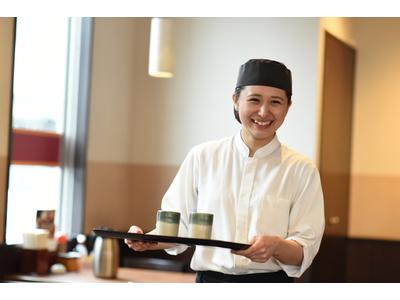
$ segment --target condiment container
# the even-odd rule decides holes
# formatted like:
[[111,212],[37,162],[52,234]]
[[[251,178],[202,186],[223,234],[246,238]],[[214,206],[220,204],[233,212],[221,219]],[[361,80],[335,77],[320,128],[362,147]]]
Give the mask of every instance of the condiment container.
[[158,210],[157,215],[156,230],[157,234],[161,235],[172,236],[178,236],[180,219],[180,213],[178,212],[170,211]]
[[60,253],[58,253],[57,257],[56,262],[61,264],[65,266],[66,270],[66,271],[70,272],[71,271],[79,271],[80,269],[80,257],[79,253],[70,251],[72,252]]
[[31,231],[23,233],[23,248],[25,249],[38,250],[47,249],[48,245],[49,233],[49,231],[45,229],[35,229]]
[[95,276],[101,278],[115,278],[117,275],[119,263],[119,246],[117,240],[109,238],[104,238],[99,236],[95,238],[94,248],[93,271]]
[[208,213],[192,212],[189,217],[189,237],[193,238],[206,239],[210,239],[211,237],[212,228],[213,220],[213,214]]

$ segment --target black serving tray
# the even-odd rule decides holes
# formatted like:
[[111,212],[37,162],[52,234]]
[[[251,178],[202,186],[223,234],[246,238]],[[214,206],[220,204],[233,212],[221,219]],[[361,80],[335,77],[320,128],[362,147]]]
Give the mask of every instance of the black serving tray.
[[236,250],[242,250],[247,249],[251,245],[246,244],[224,241],[219,240],[203,239],[181,237],[160,235],[144,234],[116,231],[94,228],[93,231],[96,235],[106,238],[126,239],[142,241],[155,242],[159,242],[179,244],[183,244],[191,246],[209,246],[225,248]]

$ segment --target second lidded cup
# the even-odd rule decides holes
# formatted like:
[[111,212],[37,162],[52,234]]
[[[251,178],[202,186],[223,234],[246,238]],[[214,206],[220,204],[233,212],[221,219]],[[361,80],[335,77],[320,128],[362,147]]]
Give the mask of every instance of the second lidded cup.
[[210,239],[211,237],[212,228],[213,220],[213,214],[207,213],[196,212],[192,212],[189,217],[189,237],[193,238],[204,239]]

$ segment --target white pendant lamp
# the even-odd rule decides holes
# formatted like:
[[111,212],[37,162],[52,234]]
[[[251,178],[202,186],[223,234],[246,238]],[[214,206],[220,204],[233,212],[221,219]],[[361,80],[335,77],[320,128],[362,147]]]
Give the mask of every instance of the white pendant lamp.
[[149,67],[148,71],[150,76],[162,78],[169,78],[173,77],[173,70],[172,31],[172,20],[167,18],[152,18],[151,23],[150,41],[149,54]]

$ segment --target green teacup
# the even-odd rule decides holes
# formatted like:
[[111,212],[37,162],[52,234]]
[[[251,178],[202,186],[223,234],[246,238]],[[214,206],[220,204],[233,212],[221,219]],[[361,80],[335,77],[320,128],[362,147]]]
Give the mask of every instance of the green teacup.
[[192,212],[189,217],[189,237],[194,238],[206,239],[210,239],[211,237],[212,228],[213,220],[213,214],[207,213],[196,212]]
[[180,219],[180,213],[178,212],[170,211],[158,210],[157,213],[157,220],[156,224],[157,234],[161,235],[172,236],[178,236]]

